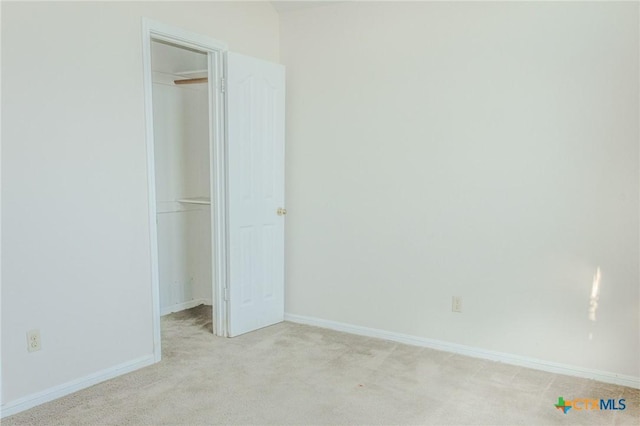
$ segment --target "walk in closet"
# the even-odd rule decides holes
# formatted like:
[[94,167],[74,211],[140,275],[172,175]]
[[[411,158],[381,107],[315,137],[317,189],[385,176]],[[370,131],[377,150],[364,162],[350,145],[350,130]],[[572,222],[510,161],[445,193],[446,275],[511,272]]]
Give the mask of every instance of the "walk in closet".
[[212,222],[210,201],[211,185],[207,72],[208,60],[206,54],[154,40],[151,47],[154,148],[159,274],[160,296],[160,307],[162,315],[187,309],[201,304],[212,305],[213,298],[212,273]]

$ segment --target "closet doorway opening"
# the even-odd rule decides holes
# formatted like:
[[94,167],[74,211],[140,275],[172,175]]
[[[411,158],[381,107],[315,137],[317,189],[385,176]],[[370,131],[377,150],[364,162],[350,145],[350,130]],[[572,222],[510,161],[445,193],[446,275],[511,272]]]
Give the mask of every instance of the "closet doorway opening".
[[154,354],[156,362],[161,359],[161,316],[194,308],[202,315],[210,312],[211,324],[199,324],[203,331],[222,336],[227,336],[225,288],[226,282],[226,181],[224,157],[224,107],[221,84],[223,75],[223,54],[227,46],[212,39],[144,19],[143,24],[143,53],[149,189],[149,210],[151,229],[153,328]]
[[161,316],[184,311],[182,318],[187,319],[189,314],[197,314],[200,329],[213,332],[213,262],[212,253],[211,168],[209,139],[208,80],[208,57],[206,53],[159,40],[151,40],[151,53],[155,172],[159,275],[160,303]]

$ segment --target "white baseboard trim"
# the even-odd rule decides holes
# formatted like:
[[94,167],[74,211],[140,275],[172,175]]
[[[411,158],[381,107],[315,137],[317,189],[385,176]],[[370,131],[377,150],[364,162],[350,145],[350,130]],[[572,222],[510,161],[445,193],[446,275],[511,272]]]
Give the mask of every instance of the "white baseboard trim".
[[195,299],[189,301],[169,306],[161,308],[161,317],[172,313],[177,312],[195,307],[203,304],[205,305],[212,306],[212,300],[208,299]]
[[67,395],[89,387],[99,383],[153,364],[155,362],[153,354],[138,358],[86,376],[18,399],[7,403],[0,408],[0,419]]
[[358,335],[383,339],[416,346],[424,347],[484,359],[565,375],[578,377],[640,389],[640,377],[631,376],[568,365],[505,353],[498,352],[437,340],[359,326],[311,317],[285,313],[285,321],[309,325]]

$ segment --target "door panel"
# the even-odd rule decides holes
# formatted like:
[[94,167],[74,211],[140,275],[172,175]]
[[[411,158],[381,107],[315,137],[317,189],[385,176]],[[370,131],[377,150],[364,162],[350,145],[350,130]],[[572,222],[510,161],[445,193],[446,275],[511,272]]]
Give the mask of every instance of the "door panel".
[[227,53],[227,86],[229,186],[229,333],[231,337],[283,321],[284,315],[284,216],[277,215],[278,208],[284,207],[284,115],[285,95],[284,66],[233,53]]

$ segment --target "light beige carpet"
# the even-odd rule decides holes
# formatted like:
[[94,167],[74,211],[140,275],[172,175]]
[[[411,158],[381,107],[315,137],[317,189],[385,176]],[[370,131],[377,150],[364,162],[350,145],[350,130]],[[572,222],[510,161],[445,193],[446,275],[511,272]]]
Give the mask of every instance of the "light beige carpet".
[[[103,383],[5,419],[3,425],[89,424],[94,425],[307,424],[355,425],[360,424],[430,424],[509,425],[582,424],[597,425],[640,424],[640,390],[543,372],[375,339],[356,336],[303,325],[284,323],[232,339],[216,338],[211,335],[210,309],[199,307],[163,318],[163,362]],[[625,411],[570,411],[565,414],[553,406],[559,398],[626,398]]]

